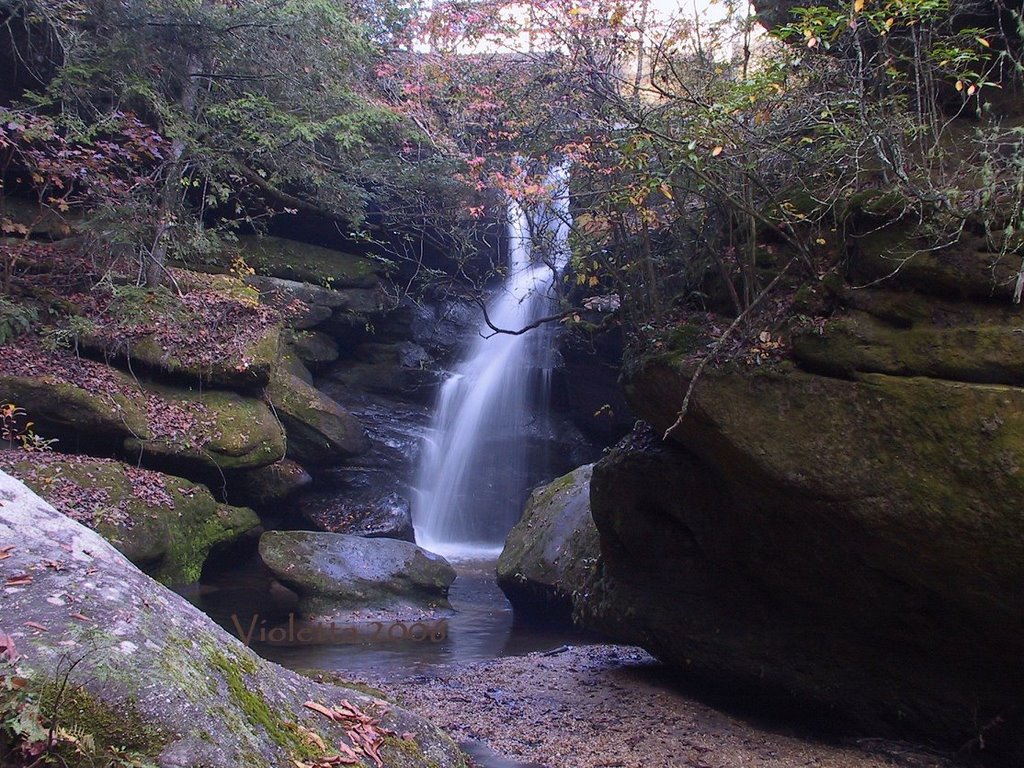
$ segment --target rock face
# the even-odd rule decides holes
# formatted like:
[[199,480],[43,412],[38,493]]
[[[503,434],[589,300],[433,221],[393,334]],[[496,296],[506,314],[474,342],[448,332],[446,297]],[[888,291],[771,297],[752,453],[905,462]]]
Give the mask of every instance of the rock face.
[[590,484],[593,465],[586,465],[534,491],[529,500],[521,520],[511,531],[497,564],[497,579],[499,585],[518,612],[549,620],[566,623],[570,621],[575,600],[586,600],[588,591],[597,574],[598,555],[600,550],[597,530],[592,520],[590,506]]
[[261,537],[259,549],[262,559],[277,579],[296,591],[300,597],[299,611],[304,618],[312,622],[392,620],[416,621],[450,609],[447,599],[447,591],[456,574],[444,558],[425,551],[411,543],[390,539],[373,539],[342,534],[295,531],[269,531]]
[[335,751],[318,743],[352,745],[343,717],[338,723],[303,705],[306,701],[334,708],[344,700],[375,719],[382,762],[390,768],[464,767],[465,763],[454,744],[425,720],[348,688],[319,684],[260,659],[187,602],[144,576],[99,536],[62,515],[7,475],[0,474],[0,541],[16,543],[6,551],[0,569],[6,587],[0,595],[0,630],[15,660],[0,659],[0,674],[9,675],[12,668],[25,685],[15,693],[0,692],[0,706],[18,708],[36,701],[51,701],[64,680],[62,671],[70,668],[62,694],[61,726],[94,743],[97,763],[109,761],[109,747],[116,747],[163,768],[249,766],[283,768],[299,762],[315,763]]
[[626,387],[635,411],[653,425],[654,433],[639,433],[594,467],[591,510],[600,533],[605,573],[585,611],[591,624],[644,646],[669,663],[697,674],[785,690],[851,713],[863,721],[905,724],[959,746],[984,733],[989,745],[1002,733],[1020,734],[1018,693],[1024,683],[1024,637],[1019,630],[1024,611],[1024,528],[1018,501],[1024,492],[1024,392],[1016,387],[869,373],[847,380],[815,375],[783,365],[775,369],[706,370],[695,391],[689,415],[665,444],[657,438],[674,421],[690,377],[684,357],[664,356],[635,366]]

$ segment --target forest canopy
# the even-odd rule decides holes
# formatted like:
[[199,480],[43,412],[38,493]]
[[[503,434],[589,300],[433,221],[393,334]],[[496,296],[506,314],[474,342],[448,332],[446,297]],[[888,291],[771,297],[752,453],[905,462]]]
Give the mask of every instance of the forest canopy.
[[[493,213],[494,190],[526,199],[545,197],[544,165],[568,160],[574,169],[573,282],[579,295],[612,296],[628,326],[642,335],[686,302],[740,316],[779,278],[818,279],[846,259],[845,236],[896,221],[912,224],[937,248],[971,227],[1007,260],[1017,253],[1024,221],[1020,108],[1022,13],[1013,3],[954,0],[857,0],[834,4],[764,3],[760,17],[748,3],[724,2],[711,13],[667,16],[647,1],[578,0],[437,2],[426,6],[382,2],[161,0],[3,0],[4,56],[16,64],[0,116],[0,156],[5,194],[30,194],[58,213],[88,207],[102,237],[136,250],[147,283],[160,284],[168,257],[186,261],[220,249],[222,237],[301,210],[334,222],[344,233],[386,240],[399,257],[410,232],[429,233],[456,250],[457,235]],[[7,235],[21,233],[6,219]]]

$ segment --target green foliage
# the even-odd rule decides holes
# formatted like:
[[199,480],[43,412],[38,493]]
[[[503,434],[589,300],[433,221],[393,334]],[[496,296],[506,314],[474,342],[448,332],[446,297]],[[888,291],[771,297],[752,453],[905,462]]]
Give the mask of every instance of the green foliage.
[[72,766],[79,768],[155,768],[154,758],[167,740],[141,720],[133,711],[116,711],[93,697],[81,686],[71,681],[69,677],[78,664],[62,659],[57,666],[53,680],[42,680],[10,663],[0,665],[0,758],[7,765],[44,766]]
[[21,303],[17,303],[6,297],[0,295],[0,345],[5,344],[30,330],[38,319],[38,313],[36,309]]

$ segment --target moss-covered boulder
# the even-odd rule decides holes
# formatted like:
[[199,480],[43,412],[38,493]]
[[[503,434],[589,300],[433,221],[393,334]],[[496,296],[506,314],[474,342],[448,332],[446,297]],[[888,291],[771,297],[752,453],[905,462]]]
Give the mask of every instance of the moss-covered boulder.
[[341,406],[312,386],[283,368],[279,366],[265,392],[287,433],[289,457],[307,466],[320,466],[365,452],[370,446],[361,424]]
[[261,558],[277,579],[300,595],[299,611],[302,617],[312,622],[417,621],[435,617],[452,610],[447,598],[448,589],[455,577],[455,571],[443,557],[426,551],[409,542],[383,538],[369,538],[343,534],[301,531],[267,531],[260,539],[259,550]]
[[[71,381],[56,371],[29,376],[0,374],[0,402],[7,402],[23,409],[39,434],[66,434],[86,436],[90,441],[100,438],[122,439],[137,436],[144,439],[150,436],[144,398],[135,381],[107,368],[97,386]],[[83,366],[105,369],[102,365],[88,361],[82,361]]]
[[[325,764],[343,745],[370,766],[370,752],[378,751],[384,768],[466,768],[458,748],[431,724],[399,708],[352,689],[317,683],[259,658],[193,606],[141,573],[97,534],[62,515],[9,476],[0,473],[0,541],[6,542],[0,572],[6,586],[0,594],[0,633],[14,660],[0,657],[0,675],[19,684],[0,688],[0,707],[5,725],[15,714],[31,719],[43,739],[53,723],[59,749],[73,765],[108,765],[115,747],[124,764],[216,768],[292,768],[296,764]],[[59,724],[48,716],[57,693],[61,700]],[[14,742],[15,749],[33,738],[31,731]]]
[[380,263],[368,258],[292,240],[274,237],[243,236],[239,238],[237,253],[260,275],[311,284],[331,289],[346,288],[374,288],[384,271]]
[[882,283],[910,288],[934,297],[956,299],[1008,301],[1012,294],[1021,257],[993,251],[985,238],[965,232],[956,242],[937,248],[933,240],[909,238],[898,226],[874,229],[868,234],[853,238],[849,243],[852,253],[852,277],[859,283]]
[[125,450],[130,454],[157,465],[196,471],[254,469],[284,459],[286,448],[285,436],[280,424],[269,406],[261,400],[227,391],[165,386],[150,383],[145,385],[151,432],[150,439],[132,438],[125,440]]
[[510,532],[497,564],[497,582],[518,612],[564,623],[571,623],[574,599],[586,602],[592,582],[596,577],[600,550],[598,534],[590,512],[590,483],[593,465],[586,465],[534,491],[528,501],[521,520]]
[[1024,637],[1019,630],[1024,611],[1024,521],[1018,500],[1024,496],[1024,389],[867,373],[853,382],[791,370],[707,369],[696,387],[689,413],[666,444],[657,439],[674,421],[690,380],[690,363],[667,355],[635,366],[626,387],[635,412],[654,425],[654,434],[638,436],[596,465],[591,486],[592,512],[600,534],[604,573],[584,611],[591,624],[643,645],[668,662],[691,673],[789,691],[871,722],[908,725],[948,743],[965,744],[983,731],[990,745],[1006,734],[1022,735],[1018,693],[1024,683]]
[[267,382],[279,355],[281,320],[278,311],[259,303],[259,293],[239,279],[224,275],[210,275],[175,269],[172,274],[181,293],[172,293],[169,289],[148,290],[131,286],[120,286],[101,296],[90,318],[93,326],[82,333],[78,342],[83,349],[134,372],[142,371],[210,386],[241,389],[263,387]]
[[116,461],[50,453],[27,454],[23,451],[9,450],[0,452],[0,466],[71,518],[100,533],[131,561],[151,576],[167,583],[188,583],[198,580],[203,565],[213,548],[231,543],[257,530],[260,520],[250,509],[218,504],[206,488],[185,479],[133,467]]

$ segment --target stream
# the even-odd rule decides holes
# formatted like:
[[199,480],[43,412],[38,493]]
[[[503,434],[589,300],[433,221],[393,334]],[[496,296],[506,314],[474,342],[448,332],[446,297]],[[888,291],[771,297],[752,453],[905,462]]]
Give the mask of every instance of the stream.
[[358,679],[362,674],[380,680],[427,673],[443,665],[467,663],[554,649],[567,644],[581,644],[592,640],[587,634],[558,627],[548,627],[518,620],[494,579],[495,560],[466,560],[453,563],[458,574],[449,595],[455,614],[447,618],[414,624],[377,622],[339,627],[334,632],[300,637],[293,618],[289,632],[289,617],[295,610],[296,596],[274,583],[257,559],[229,571],[213,575],[200,586],[188,589],[182,594],[234,636],[245,641],[251,633],[250,647],[261,656],[289,668],[327,670]]

